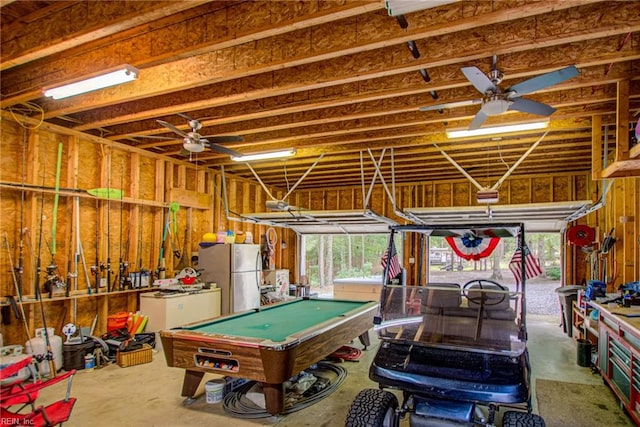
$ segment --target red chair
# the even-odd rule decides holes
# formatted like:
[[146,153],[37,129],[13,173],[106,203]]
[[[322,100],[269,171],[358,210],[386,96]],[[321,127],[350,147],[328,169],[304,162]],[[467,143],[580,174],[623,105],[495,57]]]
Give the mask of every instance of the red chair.
[[[73,370],[50,379],[31,382],[26,381],[9,384],[2,387],[0,395],[0,416],[3,425],[25,426],[25,425],[42,427],[59,425],[68,420],[76,399],[70,397],[72,379],[77,371]],[[40,390],[60,382],[68,379],[65,398],[46,406],[36,404]],[[0,379],[10,378],[33,361],[30,355],[21,361],[0,369]],[[26,407],[30,407],[30,412],[23,412]]]
[[34,381],[30,383],[19,379],[10,383],[4,384],[0,387],[0,407],[4,408],[12,405],[25,404],[20,410],[28,405],[35,409],[33,405],[38,395],[37,390],[30,393],[22,394],[21,392],[31,387],[35,384],[43,382],[39,379],[38,380],[32,364],[33,360],[33,356],[27,356],[21,360],[10,365],[0,368],[0,380],[4,382],[20,372],[23,369],[29,367]]

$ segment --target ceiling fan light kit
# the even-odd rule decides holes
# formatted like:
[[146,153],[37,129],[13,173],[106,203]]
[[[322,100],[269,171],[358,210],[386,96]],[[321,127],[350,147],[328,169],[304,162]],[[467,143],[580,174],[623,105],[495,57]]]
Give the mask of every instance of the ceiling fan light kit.
[[455,138],[460,138],[490,135],[504,133],[509,133],[544,129],[548,127],[549,123],[548,118],[547,120],[514,124],[480,128],[472,130],[466,129],[447,129],[445,132],[448,138],[454,139]]
[[104,72],[98,75],[75,82],[60,86],[47,89],[44,90],[44,95],[57,100],[100,89],[132,81],[138,78],[139,70],[130,65],[125,65],[117,69]]
[[192,153],[199,153],[203,152],[205,148],[204,144],[192,140],[188,138],[185,138],[183,145],[184,149]]
[[273,159],[289,157],[293,156],[297,153],[295,149],[288,149],[284,150],[268,152],[249,154],[237,156],[232,156],[231,159],[235,161],[242,162],[254,161],[258,160]]
[[484,113],[489,116],[493,116],[502,114],[508,110],[513,103],[512,101],[501,99],[493,99],[488,101],[483,104],[481,108]]

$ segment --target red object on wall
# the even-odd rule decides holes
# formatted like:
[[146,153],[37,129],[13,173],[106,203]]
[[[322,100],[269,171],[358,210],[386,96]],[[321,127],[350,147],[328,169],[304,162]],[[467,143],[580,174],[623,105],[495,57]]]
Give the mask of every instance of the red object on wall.
[[570,243],[579,246],[587,246],[591,245],[594,241],[595,237],[595,229],[591,227],[584,225],[577,225],[568,229],[567,234],[567,238]]

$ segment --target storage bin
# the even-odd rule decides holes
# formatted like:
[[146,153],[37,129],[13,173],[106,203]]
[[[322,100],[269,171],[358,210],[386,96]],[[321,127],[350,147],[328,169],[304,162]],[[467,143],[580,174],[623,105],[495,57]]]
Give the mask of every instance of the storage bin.
[[119,312],[114,314],[107,317],[107,330],[109,331],[116,330],[121,328],[125,328],[127,324],[127,320],[130,314],[126,312]]
[[143,344],[143,348],[127,352],[122,352],[118,351],[116,357],[117,364],[121,367],[126,367],[148,363],[152,362],[152,350],[151,346],[147,344]]
[[93,352],[96,344],[91,340],[81,343],[63,343],[63,369],[66,371],[77,370],[81,370],[85,368],[85,356]]

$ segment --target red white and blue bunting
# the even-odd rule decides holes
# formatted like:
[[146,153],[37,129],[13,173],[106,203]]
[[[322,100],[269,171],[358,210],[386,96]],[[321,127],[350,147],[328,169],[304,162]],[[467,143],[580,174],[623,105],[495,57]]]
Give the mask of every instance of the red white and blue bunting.
[[481,237],[468,233],[460,237],[453,237],[449,236],[445,239],[458,256],[466,260],[479,260],[490,255],[499,243],[500,239],[496,237]]

